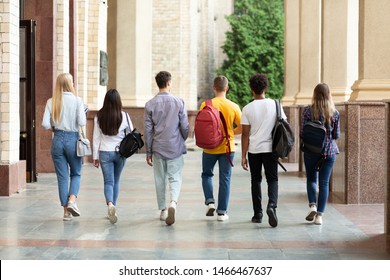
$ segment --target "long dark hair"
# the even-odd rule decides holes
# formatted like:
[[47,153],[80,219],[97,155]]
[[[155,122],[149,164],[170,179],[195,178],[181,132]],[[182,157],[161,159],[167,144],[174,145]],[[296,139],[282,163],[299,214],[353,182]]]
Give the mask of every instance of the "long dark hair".
[[103,107],[98,111],[97,116],[100,128],[104,134],[110,136],[118,134],[119,128],[122,122],[122,104],[121,99],[119,93],[116,89],[111,89],[107,91],[104,100]]

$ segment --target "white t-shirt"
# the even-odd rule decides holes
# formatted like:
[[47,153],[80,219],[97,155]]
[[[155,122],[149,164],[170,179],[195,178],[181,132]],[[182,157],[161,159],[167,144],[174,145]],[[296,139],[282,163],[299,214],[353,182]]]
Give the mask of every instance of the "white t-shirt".
[[[277,115],[275,102],[273,99],[265,98],[267,99],[254,100],[248,104],[243,108],[242,112],[241,125],[250,125],[249,142],[248,152],[254,154],[261,153],[265,153],[272,152],[272,131],[275,125]],[[281,114],[283,119],[287,119],[282,107]]]

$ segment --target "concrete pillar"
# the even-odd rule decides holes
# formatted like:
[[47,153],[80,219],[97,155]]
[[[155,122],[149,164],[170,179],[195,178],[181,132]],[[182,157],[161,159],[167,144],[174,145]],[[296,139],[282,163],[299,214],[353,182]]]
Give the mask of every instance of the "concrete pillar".
[[385,172],[385,202],[384,207],[385,205],[384,214],[384,219],[385,233],[390,236],[390,98],[389,100],[385,100],[385,104],[386,104],[385,108],[386,112],[385,119],[385,147],[386,151]]
[[390,25],[390,19],[389,15],[390,7],[390,0],[360,0],[359,5],[359,72],[358,79],[352,87],[353,91],[349,101],[378,100],[386,99],[390,97],[390,33],[390,29],[386,27]]
[[349,99],[351,92],[351,86],[358,77],[358,0],[328,0],[323,2],[322,43],[322,81],[329,84],[334,102],[343,102]]
[[291,105],[295,103],[295,97],[299,90],[299,85],[300,77],[299,73],[300,65],[299,61],[300,49],[300,0],[291,0],[287,1],[284,1],[285,15],[285,52],[284,56],[285,60],[284,91],[284,95],[282,99],[282,103],[286,106]]
[[[152,22],[153,0],[137,0],[133,1],[123,0],[118,0],[109,4],[109,30],[107,43],[109,67],[109,87],[117,89],[121,95],[123,106],[137,106],[142,107],[145,103],[152,95],[151,80],[153,79],[152,70]],[[161,39],[160,43],[165,44]]]
[[[88,26],[89,10],[89,0],[83,1],[76,1],[77,9],[76,7],[77,15],[77,62],[78,66],[77,83],[77,92],[79,97],[81,97],[87,104],[88,90],[88,44],[89,30]],[[92,108],[92,104],[88,104],[91,110]]]
[[321,58],[321,6],[322,0],[300,0],[300,14],[301,18],[300,27],[300,35],[299,40],[300,44],[299,65],[299,91],[296,97],[295,104],[299,105],[302,104],[310,104],[314,87],[320,82]]
[[69,31],[69,0],[58,0],[55,7],[56,11],[55,33],[57,51],[56,54],[56,66],[55,77],[62,73],[70,73],[70,59],[69,40],[70,36]]

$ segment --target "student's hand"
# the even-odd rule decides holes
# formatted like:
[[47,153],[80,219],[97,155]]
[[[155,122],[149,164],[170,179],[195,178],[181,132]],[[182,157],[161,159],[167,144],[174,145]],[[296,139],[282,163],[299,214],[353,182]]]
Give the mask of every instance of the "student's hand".
[[153,166],[153,164],[152,155],[147,155],[146,158],[147,163],[149,166]]
[[93,160],[93,165],[97,168],[98,168],[100,163],[99,160]]
[[241,163],[243,169],[247,171],[248,171],[248,164],[246,156],[245,158],[242,158]]

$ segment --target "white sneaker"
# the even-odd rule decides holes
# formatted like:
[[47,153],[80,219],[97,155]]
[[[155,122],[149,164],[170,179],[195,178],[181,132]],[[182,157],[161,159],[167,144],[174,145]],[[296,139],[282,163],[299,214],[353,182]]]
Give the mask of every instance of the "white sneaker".
[[63,221],[71,221],[73,217],[71,213],[70,212],[66,212],[63,217]]
[[76,201],[69,201],[67,205],[67,211],[71,213],[73,217],[80,216],[80,210],[78,209]]
[[116,209],[114,205],[109,205],[108,208],[108,217],[111,224],[115,224],[117,222],[118,218],[117,219]]
[[160,216],[160,220],[163,221],[165,221],[168,215],[167,212],[168,212],[167,209],[162,209],[164,210],[161,210]]
[[215,208],[215,204],[213,203],[211,203],[207,205],[208,207],[208,209],[206,213],[206,216],[214,216]]
[[322,225],[322,215],[317,215],[316,214],[314,223],[317,225]]
[[222,214],[224,215],[218,215],[217,218],[218,221],[225,221],[229,219],[229,216],[226,214]]
[[311,205],[310,208],[310,209],[306,217],[306,220],[309,221],[313,221],[317,213],[317,207],[315,205]]

